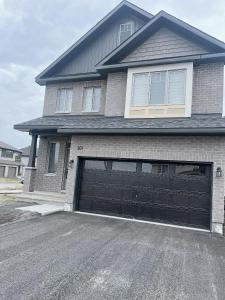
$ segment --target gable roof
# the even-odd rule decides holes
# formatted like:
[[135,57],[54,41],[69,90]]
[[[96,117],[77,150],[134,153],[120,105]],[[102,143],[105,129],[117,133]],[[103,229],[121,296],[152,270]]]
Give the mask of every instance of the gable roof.
[[17,152],[22,152],[22,151],[4,142],[0,141],[0,149],[4,149],[11,150]]
[[21,148],[20,151],[22,152],[22,156],[29,156],[30,154],[30,150],[31,146],[26,146],[28,147]]
[[[35,81],[40,84],[44,84],[46,79],[53,70],[65,61],[65,59],[69,57],[76,52],[80,46],[87,42],[91,36],[96,33],[103,26],[107,24],[112,17],[120,11],[124,9],[128,9],[132,11],[134,13],[141,16],[141,17],[146,19],[146,21],[150,20],[153,16],[153,15],[133,4],[125,0],[120,3],[93,27],[84,35],[67,50],[52,63],[35,78]],[[99,74],[95,73],[91,74],[90,75],[91,78],[95,78],[99,76]],[[74,76],[79,78],[83,77],[78,74]],[[88,77],[85,73],[84,78]],[[71,79],[77,79],[75,78],[68,78]],[[61,79],[63,78],[58,78]]]
[[160,24],[169,24],[180,31],[184,33],[188,37],[194,39],[210,48],[214,50],[213,54],[214,53],[221,52],[225,52],[225,43],[207,34],[200,30],[177,18],[169,14],[164,11],[160,11],[157,15],[155,15],[152,19],[129,38],[115,49],[96,65],[97,70],[103,66],[114,62],[129,53],[143,41],[147,37],[158,29]]

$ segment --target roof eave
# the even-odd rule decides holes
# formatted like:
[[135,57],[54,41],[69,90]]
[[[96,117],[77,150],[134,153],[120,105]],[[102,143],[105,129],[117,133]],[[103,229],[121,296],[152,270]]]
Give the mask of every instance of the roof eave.
[[60,128],[56,131],[59,133],[82,134],[138,134],[159,135],[168,135],[166,134],[174,135],[172,134],[178,135],[176,134],[183,135],[188,134],[203,135],[216,134],[221,135],[225,135],[225,128],[125,128],[123,129],[119,128],[111,129],[105,128],[101,129],[99,128],[95,129],[91,128],[78,128],[80,129],[74,128]]
[[192,62],[196,63],[201,62],[201,63],[206,62],[214,62],[221,61],[225,63],[225,52],[222,53],[208,54],[195,55],[179,57],[164,58],[162,59],[146,60],[129,62],[107,65],[100,66],[96,68],[100,74],[104,75],[109,71],[120,71],[125,70],[130,67],[148,66],[152,65],[169,64],[181,62]]
[[75,81],[90,80],[97,79],[101,79],[103,78],[101,74],[97,73],[88,73],[84,74],[80,74],[63,76],[48,77],[41,79],[36,78],[35,81],[40,85],[45,85],[49,83],[66,82]]

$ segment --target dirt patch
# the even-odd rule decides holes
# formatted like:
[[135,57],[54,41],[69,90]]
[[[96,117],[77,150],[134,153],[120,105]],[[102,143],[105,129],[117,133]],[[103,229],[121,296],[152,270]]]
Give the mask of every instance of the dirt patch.
[[38,215],[38,214],[26,211],[17,210],[16,208],[18,207],[22,207],[26,206],[33,205],[33,203],[21,202],[17,202],[16,200],[16,196],[14,195],[0,195],[0,225],[11,222],[26,220],[34,217]]

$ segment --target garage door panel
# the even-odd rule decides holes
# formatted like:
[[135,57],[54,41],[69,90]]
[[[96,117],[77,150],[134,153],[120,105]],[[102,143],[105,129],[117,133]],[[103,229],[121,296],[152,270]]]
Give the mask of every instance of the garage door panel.
[[205,192],[205,191],[209,192],[210,190],[210,186],[206,177],[196,178],[196,176],[183,176],[183,178],[181,177],[177,178],[177,177],[172,178],[170,182],[170,189],[173,190],[177,190],[178,186],[180,190],[185,191],[192,191]]
[[[78,207],[81,211],[85,211],[153,221],[205,228],[209,228],[210,221],[211,173],[211,167],[207,165],[157,162],[130,162],[106,160],[94,162],[92,161],[86,164],[81,176],[81,182],[79,203]],[[92,168],[97,165],[97,170]]]

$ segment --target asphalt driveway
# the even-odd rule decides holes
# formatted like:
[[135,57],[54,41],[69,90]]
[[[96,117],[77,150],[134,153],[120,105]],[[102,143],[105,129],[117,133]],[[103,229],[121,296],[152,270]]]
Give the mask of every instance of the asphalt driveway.
[[225,299],[225,239],[219,236],[206,233],[114,219],[68,213],[60,213],[44,217],[38,217],[27,220],[0,226],[0,299],[72,299],[81,300],[90,299],[94,300],[109,299],[175,299],[190,300]]

